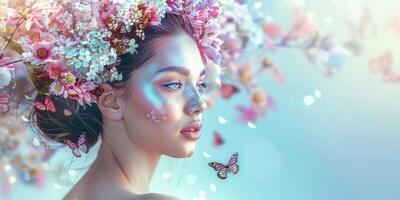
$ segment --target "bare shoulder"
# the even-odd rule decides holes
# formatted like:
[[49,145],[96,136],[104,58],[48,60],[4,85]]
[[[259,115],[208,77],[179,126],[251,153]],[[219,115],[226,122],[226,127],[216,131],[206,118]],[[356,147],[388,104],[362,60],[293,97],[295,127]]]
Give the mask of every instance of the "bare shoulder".
[[183,199],[173,196],[157,193],[146,193],[148,194],[139,195],[131,199],[134,200],[183,200]]

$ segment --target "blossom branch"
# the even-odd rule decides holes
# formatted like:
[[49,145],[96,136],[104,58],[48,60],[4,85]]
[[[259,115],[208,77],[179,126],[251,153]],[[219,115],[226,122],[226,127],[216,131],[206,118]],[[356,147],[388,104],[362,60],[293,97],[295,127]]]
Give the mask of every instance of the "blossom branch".
[[3,51],[4,50],[8,47],[9,44],[12,40],[14,35],[20,26],[25,20],[25,18],[21,18],[16,25],[15,29],[13,31],[8,39],[6,39],[6,41],[3,47]]
[[20,62],[24,61],[21,59],[19,60],[17,60],[10,62],[0,65],[0,67],[4,67],[10,65]]

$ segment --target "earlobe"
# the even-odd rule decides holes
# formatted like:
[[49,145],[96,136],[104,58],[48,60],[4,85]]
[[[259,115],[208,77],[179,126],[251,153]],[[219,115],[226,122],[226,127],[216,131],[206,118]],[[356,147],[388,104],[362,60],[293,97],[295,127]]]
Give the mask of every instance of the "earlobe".
[[119,120],[123,119],[123,117],[122,112],[115,112],[114,115],[115,119],[114,117],[114,120]]
[[98,106],[101,112],[107,117],[113,120],[120,120],[123,118],[123,114],[122,110],[121,103],[113,90],[110,85],[104,83],[103,87],[105,90],[102,95],[98,98]]

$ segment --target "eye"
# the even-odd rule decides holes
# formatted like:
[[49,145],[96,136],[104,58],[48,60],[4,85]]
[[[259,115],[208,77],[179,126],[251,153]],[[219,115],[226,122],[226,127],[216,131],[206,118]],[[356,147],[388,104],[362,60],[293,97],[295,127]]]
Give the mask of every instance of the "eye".
[[198,84],[198,88],[200,92],[200,93],[204,93],[207,92],[208,87],[209,87],[207,82],[203,81]]
[[182,88],[183,83],[180,81],[176,81],[172,82],[162,85],[168,88],[173,90],[177,90],[181,88]]

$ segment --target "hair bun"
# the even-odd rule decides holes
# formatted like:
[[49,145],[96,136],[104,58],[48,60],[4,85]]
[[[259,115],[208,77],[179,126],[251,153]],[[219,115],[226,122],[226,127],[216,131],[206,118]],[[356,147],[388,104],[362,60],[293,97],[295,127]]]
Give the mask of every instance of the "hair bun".
[[[93,146],[97,141],[98,137],[101,133],[102,129],[102,117],[101,112],[96,104],[82,106],[76,101],[51,95],[37,95],[34,101],[44,105],[44,109],[35,105],[30,115],[31,121],[35,123],[38,133],[54,141],[64,143],[65,140],[70,140],[74,142],[78,141],[80,135],[85,131],[88,147]],[[54,104],[55,110],[51,110],[49,107],[51,103]],[[48,96],[50,100],[46,105],[44,100]]]

